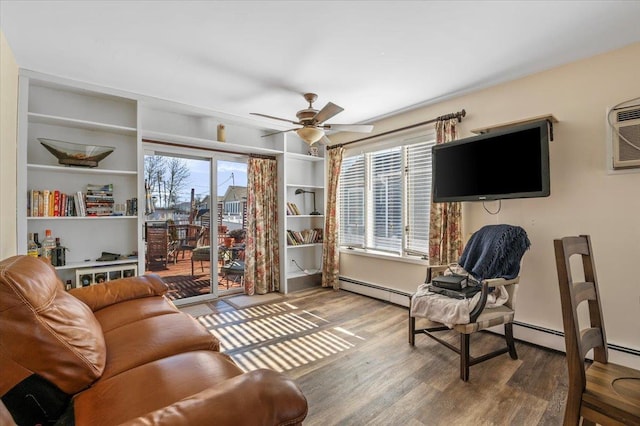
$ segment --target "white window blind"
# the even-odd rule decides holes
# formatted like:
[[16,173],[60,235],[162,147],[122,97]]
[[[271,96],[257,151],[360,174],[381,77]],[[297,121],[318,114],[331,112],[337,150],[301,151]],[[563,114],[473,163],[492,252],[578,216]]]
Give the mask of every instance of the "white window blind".
[[405,144],[390,148],[386,147],[344,158],[342,165],[339,188],[340,220],[340,246],[359,247],[402,255],[428,255],[429,219],[431,204],[431,178],[432,174],[431,147],[436,143],[431,136],[421,136],[419,140],[405,140]]
[[340,235],[340,244],[344,246],[357,247],[364,247],[365,225],[365,158],[363,154],[358,156],[350,157],[343,159],[339,183]]
[[401,253],[402,249],[402,154],[401,147],[377,152],[371,154],[371,171],[370,175],[371,191],[370,215],[372,222],[372,237],[367,241],[369,248],[397,253]]
[[429,229],[429,222],[431,202],[431,182],[432,174],[431,149],[435,141],[408,146],[405,151],[406,175],[406,218],[405,233],[406,237],[405,250],[408,254],[417,254],[428,255]]

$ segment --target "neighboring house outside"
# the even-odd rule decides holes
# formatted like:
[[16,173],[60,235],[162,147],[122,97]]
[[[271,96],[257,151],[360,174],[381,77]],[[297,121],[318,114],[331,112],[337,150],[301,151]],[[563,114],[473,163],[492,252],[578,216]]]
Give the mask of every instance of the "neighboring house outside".
[[243,186],[229,186],[221,200],[223,207],[222,209],[224,218],[230,221],[242,223],[244,214],[246,210],[247,192],[247,188]]

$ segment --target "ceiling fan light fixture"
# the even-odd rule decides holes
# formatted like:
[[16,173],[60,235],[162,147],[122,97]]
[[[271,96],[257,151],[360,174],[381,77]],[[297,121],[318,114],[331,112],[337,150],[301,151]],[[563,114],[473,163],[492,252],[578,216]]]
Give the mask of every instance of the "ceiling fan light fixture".
[[311,145],[320,140],[324,135],[324,131],[315,127],[309,127],[305,126],[296,130],[297,135],[304,141],[308,144]]

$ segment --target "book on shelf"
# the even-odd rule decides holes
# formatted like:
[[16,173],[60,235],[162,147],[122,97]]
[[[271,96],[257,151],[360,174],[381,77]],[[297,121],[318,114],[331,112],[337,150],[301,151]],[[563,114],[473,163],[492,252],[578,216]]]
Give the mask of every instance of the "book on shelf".
[[43,190],[42,193],[42,199],[41,208],[42,214],[39,216],[47,217],[49,216],[50,196],[50,191],[48,190]]
[[86,216],[86,212],[84,206],[84,196],[82,192],[83,191],[77,191],[74,195],[74,199],[75,209],[77,213],[76,215],[79,216]]
[[[114,215],[114,208],[115,202],[113,194],[113,184],[86,184],[87,192],[79,191],[69,194],[67,194],[58,189],[29,189],[27,196],[27,216],[32,217],[96,216],[109,216]],[[137,199],[127,200],[127,215],[137,215]]]
[[301,215],[301,213],[296,204],[292,202],[287,202],[287,214],[290,215]]
[[59,190],[32,190],[28,190],[27,203],[27,216],[32,217],[56,217],[75,216],[76,214],[73,204],[73,198],[69,195],[64,193]]
[[59,190],[54,190],[53,205],[53,216],[59,217],[60,215],[60,196],[61,194]]
[[323,240],[323,230],[320,228],[315,228],[313,229],[306,229],[298,231],[296,230],[287,230],[287,241],[288,245],[297,245],[310,244],[321,243]]

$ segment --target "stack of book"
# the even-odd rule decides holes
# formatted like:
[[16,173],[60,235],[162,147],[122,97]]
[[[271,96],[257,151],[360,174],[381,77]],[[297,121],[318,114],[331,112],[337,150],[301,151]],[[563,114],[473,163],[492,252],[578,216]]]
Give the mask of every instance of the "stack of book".
[[299,231],[287,230],[287,239],[288,245],[297,245],[308,244],[321,243],[323,230],[320,228],[316,228],[314,229],[307,229]]
[[89,216],[109,216],[113,215],[113,207],[114,203],[113,190],[113,184],[98,185],[88,184],[87,187],[87,192],[85,197],[86,215]]

